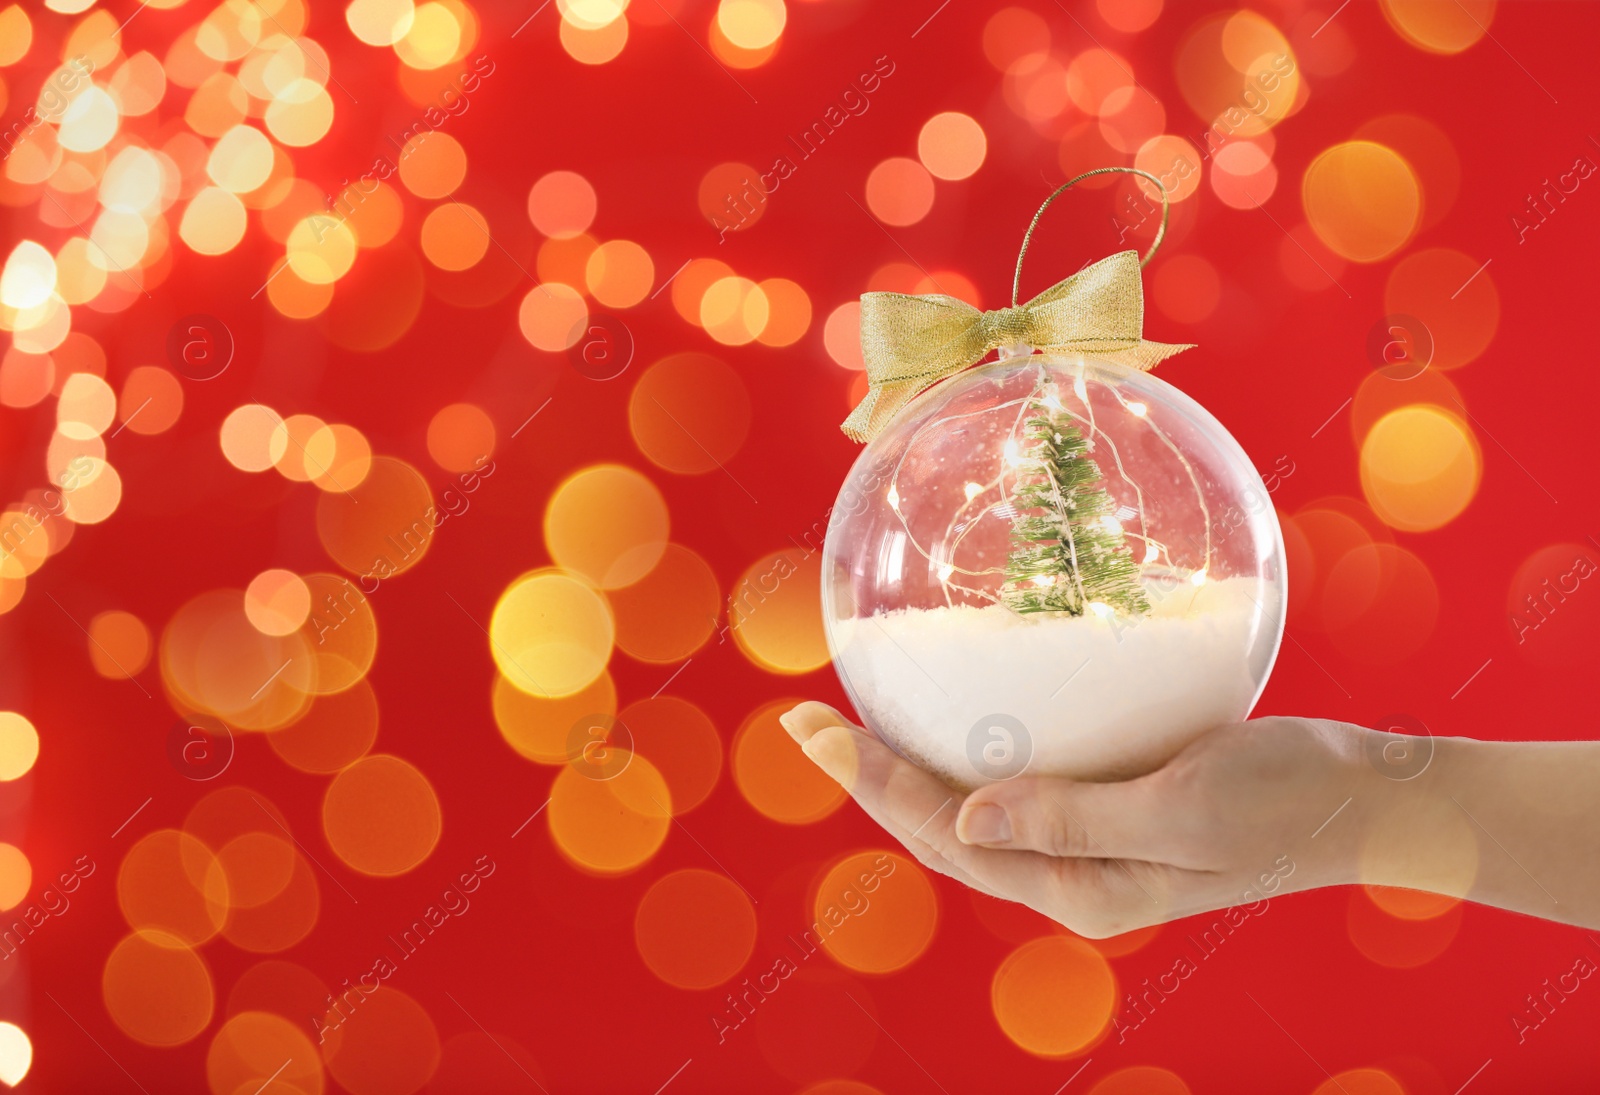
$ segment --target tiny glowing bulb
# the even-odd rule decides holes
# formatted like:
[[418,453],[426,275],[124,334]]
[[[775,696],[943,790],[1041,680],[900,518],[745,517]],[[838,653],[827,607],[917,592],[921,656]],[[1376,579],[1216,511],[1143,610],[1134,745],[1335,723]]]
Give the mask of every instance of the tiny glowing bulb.
[[1147,565],[1155,562],[1159,559],[1160,549],[1153,543],[1148,543],[1143,561]]
[[1019,445],[1016,440],[1013,438],[1007,440],[1004,447],[1004,456],[1006,461],[1010,466],[1015,467],[1019,466],[1022,462],[1022,458]]
[[897,489],[894,485],[891,485],[887,493],[887,499],[890,506],[898,512],[899,498]]
[[1088,608],[1101,618],[1108,618],[1114,614],[1114,610],[1108,605],[1101,602],[1096,601],[1088,603]]
[[1204,568],[1193,573],[1189,580],[1195,587],[1203,586],[1207,580],[1207,572]]
[[1105,515],[1100,518],[1101,525],[1108,531],[1117,534],[1122,534],[1124,531],[1123,527],[1115,516]]
[[941,564],[938,569],[939,580],[946,583],[954,571],[954,566],[950,564]]
[[983,488],[980,484],[969,482],[964,487],[966,499],[970,501],[982,492]]
[[1087,396],[1086,385],[1083,377],[1081,375],[1075,378],[1073,386],[1075,393],[1080,400],[1087,403]]
[[1129,410],[1136,416],[1143,417],[1147,414],[1147,405],[1141,402],[1129,402],[1127,405]]
[[1044,401],[1047,406],[1053,410],[1058,411],[1062,410],[1063,406],[1057,394],[1052,391],[1046,396]]
[[1042,588],[1051,586],[1054,582],[1054,577],[1047,575],[1033,578],[1032,580],[1035,585]]

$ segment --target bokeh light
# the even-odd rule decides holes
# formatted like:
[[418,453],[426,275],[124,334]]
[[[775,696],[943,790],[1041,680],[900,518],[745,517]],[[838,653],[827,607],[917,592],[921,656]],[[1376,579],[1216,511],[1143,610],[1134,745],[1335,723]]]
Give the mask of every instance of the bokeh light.
[[21,904],[31,889],[33,873],[31,864],[24,853],[14,845],[0,842],[0,911],[9,910]]
[[597,209],[597,197],[592,185],[580,174],[562,170],[548,173],[535,182],[529,193],[527,208],[531,223],[544,235],[554,238],[569,238],[585,232],[593,222]]
[[675,815],[687,813],[705,801],[715,786],[722,768],[722,740],[710,717],[698,706],[677,696],[659,695],[634,702],[619,712],[618,719],[628,728],[636,754],[651,761],[668,786]]
[[561,352],[576,344],[585,331],[588,310],[580,293],[570,286],[559,282],[549,282],[535,287],[524,297],[519,312],[519,328],[531,345],[546,352]]
[[1051,31],[1045,19],[1029,9],[1018,7],[1005,7],[988,18],[982,34],[982,46],[985,57],[998,72],[1005,73],[1018,60],[1029,55],[1048,52],[1051,44]]
[[1150,1065],[1140,1065],[1121,1069],[1106,1076],[1089,1089],[1089,1095],[1191,1095],[1189,1086],[1175,1073],[1167,1069]]
[[493,421],[483,409],[472,403],[449,404],[437,412],[429,422],[426,437],[427,448],[432,459],[443,469],[451,472],[464,473],[478,469],[494,453],[497,435]]
[[317,697],[301,718],[267,736],[274,752],[290,766],[302,771],[323,774],[337,773],[367,754],[376,740],[379,727],[379,712],[376,694],[365,678],[343,691]]
[[891,157],[880,162],[868,175],[865,188],[865,205],[880,220],[892,226],[909,226],[922,220],[931,210],[935,195],[934,183],[928,169],[917,161],[903,157]]
[[391,876],[409,872],[429,856],[441,833],[441,814],[438,797],[427,777],[412,764],[395,756],[379,754],[366,756],[340,771],[329,784],[322,805],[323,827],[330,847],[350,868],[370,875]]
[[602,589],[617,589],[641,580],[660,561],[670,534],[668,507],[658,488],[643,474],[622,465],[608,464],[586,468],[565,479],[552,493],[544,513],[544,538],[554,563],[586,578]]
[[694,868],[671,872],[655,882],[639,902],[634,921],[635,942],[642,958],[653,974],[672,986],[693,990],[709,989],[732,978],[742,969],[754,949],[757,923],[752,901],[729,877]]
[[770,314],[770,305],[761,287],[750,279],[735,275],[716,280],[706,291],[700,303],[699,323],[714,340],[725,345],[740,346],[753,341],[765,330]]
[[1494,17],[1497,0],[1462,0],[1449,4],[1418,0],[1381,0],[1380,7],[1389,24],[1409,43],[1430,53],[1453,54],[1469,48],[1487,34]]
[[831,311],[824,324],[823,341],[830,357],[843,368],[854,370],[865,370],[865,363],[860,347],[860,305],[858,301],[847,301]]
[[602,242],[589,256],[585,265],[585,283],[589,291],[600,304],[614,308],[627,308],[640,303],[649,294],[654,278],[654,267],[649,255],[640,245],[628,240]]
[[570,748],[574,727],[586,719],[602,723],[617,713],[617,692],[610,673],[603,671],[588,686],[567,696],[549,697],[531,694],[514,685],[505,677],[497,674],[492,689],[492,707],[496,725],[505,741],[521,756],[537,763],[553,765],[564,764],[572,758]]
[[261,572],[251,580],[245,591],[245,612],[251,623],[264,634],[278,636],[289,635],[304,624],[311,611],[311,592],[303,578],[291,571],[279,568],[273,568]]
[[228,881],[211,848],[183,830],[160,829],[136,841],[124,857],[117,878],[118,903],[129,926],[136,930],[150,929],[162,931],[190,945],[200,945],[218,933],[227,915],[229,900]]
[[629,23],[626,17],[620,17],[603,26],[595,28],[584,28],[564,18],[559,26],[558,35],[560,43],[567,54],[580,63],[590,65],[602,65],[614,60],[625,48],[629,35]]
[[39,739],[37,731],[27,718],[15,711],[0,711],[0,781],[15,780],[27,774],[32,768],[39,754]]
[[302,1026],[282,1016],[262,1011],[246,1010],[235,1014],[219,1027],[212,1039],[206,1058],[206,1076],[210,1091],[232,1094],[244,1090],[260,1091],[264,1094],[279,1087],[308,1095],[322,1095],[325,1082],[321,1057]]
[[441,269],[455,271],[469,269],[480,261],[488,250],[491,240],[487,220],[477,209],[463,203],[452,202],[436,206],[425,218],[420,229],[420,244],[429,261]]
[[411,139],[400,153],[398,173],[402,183],[416,196],[427,199],[444,198],[456,190],[464,180],[467,169],[467,156],[459,141],[446,133],[434,131]]
[[498,599],[488,628],[492,656],[502,675],[523,692],[546,698],[564,697],[585,689],[605,670],[616,632],[610,608],[597,590],[583,579],[563,571],[548,569],[529,572],[515,580]]
[[724,468],[745,442],[751,423],[751,401],[740,375],[719,359],[704,354],[691,352],[671,355],[646,368],[635,384],[628,405],[630,432],[644,457],[665,470],[684,475],[702,474]]
[[412,0],[351,0],[345,10],[345,19],[352,33],[360,40],[370,46],[390,46],[401,40],[410,30],[415,14],[415,7]]
[[149,630],[137,616],[122,610],[107,610],[96,615],[88,624],[90,661],[97,673],[110,679],[127,679],[137,676],[149,662],[152,647]]
[[[1373,963],[1387,968],[1406,970],[1418,968],[1440,957],[1457,938],[1464,916],[1464,907],[1458,904],[1440,916],[1424,919],[1401,918],[1387,913],[1374,902],[1364,887],[1352,887],[1347,910],[1347,933],[1356,950]],[[1375,1092],[1394,1091],[1394,1087],[1378,1087]],[[1352,1087],[1350,1091],[1368,1090]]]
[[160,366],[146,365],[132,369],[124,381],[118,405],[118,416],[126,429],[135,434],[151,436],[165,432],[178,422],[184,403],[183,389],[176,376],[169,370]]
[[758,283],[757,288],[766,300],[768,309],[767,321],[756,337],[758,342],[769,347],[779,348],[791,345],[798,341],[809,328],[812,316],[811,302],[805,291],[799,284],[784,278],[769,278]]
[[210,971],[202,958],[179,938],[161,931],[136,931],[122,939],[110,952],[103,968],[101,984],[103,1002],[114,1023],[129,1038],[146,1045],[162,1047],[178,1046],[198,1036],[210,1022],[216,1002]]
[[[1534,664],[1568,669],[1585,663],[1600,636],[1600,608],[1587,598],[1574,597],[1585,579],[1594,573],[1596,557],[1594,545],[1570,541],[1550,544],[1532,552],[1518,566],[1509,582],[1506,597],[1506,630],[1519,656]],[[1547,808],[1551,802],[1548,793],[1542,790],[1528,797]]]
[[958,180],[970,177],[981,167],[987,152],[987,138],[981,125],[969,115],[958,112],[947,112],[935,115],[924,124],[918,135],[918,157],[928,172],[939,179]]
[[648,760],[614,749],[621,757],[616,775],[602,780],[573,765],[562,768],[551,787],[547,811],[549,834],[560,852],[577,867],[598,874],[627,873],[649,860],[662,845],[671,827],[673,805],[666,781]]
[[385,1095],[389,1093],[414,1092],[426,1085],[440,1064],[441,1048],[437,1030],[427,1011],[414,998],[391,986],[380,984],[372,991],[359,990],[359,1005],[347,1005],[349,1012],[332,1009],[321,1025],[328,1028],[321,1043],[321,1054],[335,1082],[354,1095]]
[[1451,411],[1429,404],[1413,404],[1388,412],[1372,426],[1360,448],[1361,483],[1369,505],[1388,525],[1409,532],[1429,531],[1449,523],[1465,509],[1477,492],[1482,472],[1482,454],[1470,426]]
[[784,0],[720,0],[716,16],[717,27],[733,45],[745,50],[761,50],[773,44],[783,32],[788,17]]
[[617,648],[635,659],[653,664],[675,664],[700,650],[716,629],[721,603],[719,584],[709,565],[699,554],[676,543],[665,543],[658,562],[645,576],[627,587],[607,591],[615,619]]
[[826,953],[845,966],[861,972],[881,974],[905,968],[923,954],[931,942],[939,920],[938,900],[930,880],[916,863],[903,855],[871,848],[842,857],[824,873],[813,895],[812,908],[814,923],[835,929],[821,936]]
[[1105,958],[1085,941],[1059,934],[1033,940],[1010,953],[996,970],[991,987],[991,1007],[1001,1029],[1012,1042],[1035,1057],[1056,1058],[1077,1054],[1092,1044],[1106,1031],[1116,1004],[1117,982]]
[[773,820],[792,825],[809,824],[831,815],[847,798],[845,789],[810,760],[779,723],[779,717],[799,703],[799,699],[783,699],[764,704],[749,715],[732,743],[731,773],[740,792],[754,809]]
[[1338,650],[1356,662],[1373,665],[1393,665],[1419,652],[1432,636],[1437,623],[1440,600],[1437,585],[1425,563],[1413,553],[1391,544],[1357,546],[1336,559],[1325,573],[1322,598],[1323,627]]
[[1323,243],[1344,258],[1358,262],[1376,262],[1393,254],[1409,240],[1419,221],[1421,196],[1419,184],[1409,165],[1393,150],[1370,141],[1348,141],[1325,150],[1307,167],[1302,182],[1302,201],[1309,224]]
[[779,674],[804,674],[827,664],[829,655],[821,617],[820,554],[788,549],[764,556],[747,569],[730,594],[730,626],[739,649],[758,666]]
[[383,580],[407,570],[419,563],[432,545],[438,511],[428,482],[409,464],[394,457],[372,457],[368,474],[350,491],[321,493],[317,501],[316,524],[320,541],[334,561],[351,574]]
[[1413,317],[1424,325],[1432,344],[1432,353],[1424,364],[1447,371],[1472,362],[1484,352],[1497,330],[1500,314],[1499,295],[1487,261],[1478,261],[1461,252],[1443,247],[1413,252],[1395,264],[1388,277],[1384,295],[1384,307],[1389,314]]

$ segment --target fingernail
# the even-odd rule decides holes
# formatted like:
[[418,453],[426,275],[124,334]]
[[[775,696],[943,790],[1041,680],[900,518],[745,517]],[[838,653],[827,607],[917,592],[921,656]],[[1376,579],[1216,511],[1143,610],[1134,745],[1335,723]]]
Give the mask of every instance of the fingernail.
[[992,804],[978,804],[962,812],[958,820],[958,836],[964,843],[986,845],[1005,844],[1011,840],[1012,832],[1008,816],[1003,808]]
[[791,709],[777,717],[780,724],[789,735],[793,739],[798,743],[803,743],[803,739],[794,725],[795,710]]

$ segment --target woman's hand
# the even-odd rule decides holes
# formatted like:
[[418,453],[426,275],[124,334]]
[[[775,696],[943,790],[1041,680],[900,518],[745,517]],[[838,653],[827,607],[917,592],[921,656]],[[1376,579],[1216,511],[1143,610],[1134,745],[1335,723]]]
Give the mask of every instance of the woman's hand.
[[[898,756],[875,737],[822,703],[808,702],[783,715],[782,723],[809,756],[924,865],[995,896],[1021,902],[1083,935],[1098,938],[1218,908],[1253,904],[1274,896],[1327,885],[1368,882],[1464,896],[1548,917],[1593,924],[1600,914],[1593,854],[1599,841],[1591,805],[1588,829],[1559,848],[1530,846],[1544,830],[1524,821],[1499,788],[1518,771],[1547,784],[1544,794],[1565,801],[1563,779],[1590,786],[1599,757],[1592,743],[1501,745],[1456,739],[1403,739],[1343,723],[1297,718],[1264,718],[1207,732],[1161,768],[1137,779],[1103,783],[1023,776],[964,795]],[[1583,868],[1565,908],[1528,867],[1545,862],[1551,878],[1571,858]],[[1389,748],[1398,743],[1426,747],[1431,764],[1390,767]]]

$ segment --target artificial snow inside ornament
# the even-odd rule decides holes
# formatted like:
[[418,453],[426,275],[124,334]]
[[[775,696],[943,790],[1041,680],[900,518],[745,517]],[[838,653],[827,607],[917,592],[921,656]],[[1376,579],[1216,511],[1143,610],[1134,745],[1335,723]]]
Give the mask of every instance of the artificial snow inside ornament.
[[[870,293],[862,298],[862,341],[872,388],[843,428],[854,438],[867,441],[834,506],[824,552],[824,615],[834,665],[868,727],[906,757],[962,789],[1024,773],[1091,779],[1125,778],[1156,768],[1201,732],[1245,717],[1263,689],[1282,635],[1286,587],[1281,534],[1264,483],[1240,446],[1203,407],[1145,370],[1182,348],[1143,341],[1139,256],[1127,251],[1086,268],[1024,305],[985,314],[949,297]],[[970,367],[998,347],[1001,360]]]

